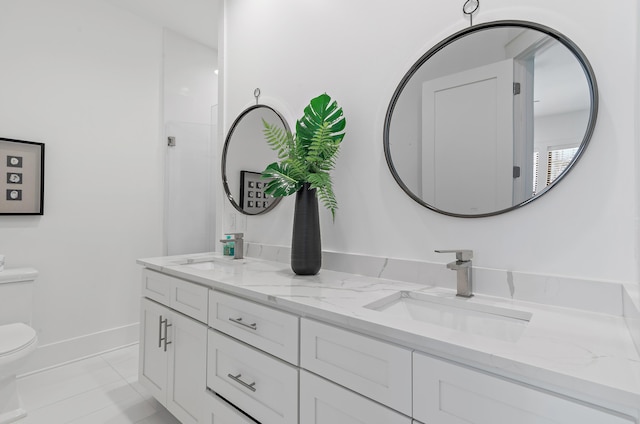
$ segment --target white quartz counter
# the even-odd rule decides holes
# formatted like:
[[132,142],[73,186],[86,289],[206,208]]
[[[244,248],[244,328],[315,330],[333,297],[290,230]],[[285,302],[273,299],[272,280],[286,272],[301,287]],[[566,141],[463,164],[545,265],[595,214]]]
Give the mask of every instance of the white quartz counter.
[[[363,307],[399,291],[419,291],[439,296],[451,296],[451,291],[442,288],[323,270],[316,276],[296,276],[286,264],[251,258],[233,260],[218,255],[206,254],[216,261],[198,263],[205,255],[190,255],[142,259],[137,262],[148,268],[267,304],[274,305],[302,316],[316,318],[403,345],[540,387],[605,406],[629,408],[636,416],[640,407],[640,360],[623,317],[581,311],[495,297],[478,295],[468,300],[461,301],[511,308],[532,313],[532,317],[518,341],[510,342],[458,331],[440,326],[389,315]],[[184,265],[187,258],[197,260],[194,264]]]

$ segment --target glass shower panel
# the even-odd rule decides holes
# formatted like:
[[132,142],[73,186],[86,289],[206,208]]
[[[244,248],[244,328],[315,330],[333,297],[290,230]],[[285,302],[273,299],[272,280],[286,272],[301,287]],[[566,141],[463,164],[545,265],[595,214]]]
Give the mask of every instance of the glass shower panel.
[[165,226],[167,254],[171,255],[215,251],[215,199],[212,181],[212,170],[216,130],[216,126],[184,122],[167,122],[166,127],[166,136],[175,138],[175,146],[167,146],[166,165],[166,181]]

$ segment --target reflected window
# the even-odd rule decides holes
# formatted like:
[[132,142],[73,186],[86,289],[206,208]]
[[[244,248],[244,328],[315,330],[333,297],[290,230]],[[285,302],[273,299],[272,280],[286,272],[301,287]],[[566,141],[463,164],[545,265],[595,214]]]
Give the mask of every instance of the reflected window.
[[[551,147],[546,150],[546,155],[542,156],[546,161],[546,163],[540,164],[541,155],[539,151],[534,151],[533,164],[533,195],[534,195],[554,182],[557,177],[569,166],[577,153],[579,146],[572,146],[568,147]],[[539,187],[539,181],[544,182],[544,187]]]
[[548,158],[546,182],[547,185],[551,184],[567,167],[570,164],[578,150],[578,146],[575,147],[551,150],[548,151]]
[[533,187],[532,196],[536,194],[538,190],[538,183],[539,161],[539,153],[537,150],[534,154],[533,175]]

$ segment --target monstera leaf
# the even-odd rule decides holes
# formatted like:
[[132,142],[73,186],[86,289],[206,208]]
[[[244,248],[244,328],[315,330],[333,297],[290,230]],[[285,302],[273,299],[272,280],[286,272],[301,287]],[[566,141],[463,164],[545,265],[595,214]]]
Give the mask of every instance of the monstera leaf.
[[325,93],[311,100],[308,106],[304,110],[304,116],[296,122],[296,135],[292,134],[263,121],[265,138],[270,147],[277,152],[279,161],[268,165],[261,175],[265,178],[269,178],[265,192],[276,197],[288,196],[298,191],[305,183],[309,183],[311,188],[317,190],[318,197],[325,207],[330,210],[334,219],[337,206],[337,202],[333,191],[332,182],[329,172],[334,169],[340,145],[345,135],[346,120],[343,114],[342,108]]

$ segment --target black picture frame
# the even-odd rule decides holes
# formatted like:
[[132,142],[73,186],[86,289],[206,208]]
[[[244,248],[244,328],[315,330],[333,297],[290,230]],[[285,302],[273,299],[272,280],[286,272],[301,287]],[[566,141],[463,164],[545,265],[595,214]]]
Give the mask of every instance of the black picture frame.
[[45,147],[44,143],[13,139],[0,137],[0,215],[44,215],[44,185]]
[[268,180],[263,179],[260,172],[256,172],[241,170],[241,174],[240,178],[241,182],[240,187],[240,206],[245,213],[251,215],[261,213],[271,206],[275,199],[274,197],[267,195],[264,191],[266,184]]

